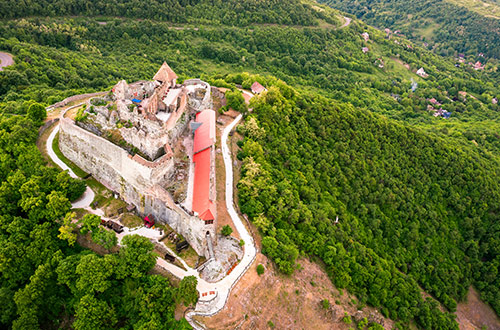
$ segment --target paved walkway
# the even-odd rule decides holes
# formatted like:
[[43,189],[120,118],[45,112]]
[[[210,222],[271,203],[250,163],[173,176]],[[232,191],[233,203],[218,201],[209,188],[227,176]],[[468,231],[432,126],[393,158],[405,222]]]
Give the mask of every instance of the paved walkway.
[[[171,273],[175,276],[181,279],[187,276],[194,276],[198,279],[197,289],[200,294],[200,298],[195,310],[186,314],[187,319],[196,330],[202,328],[191,319],[193,315],[210,316],[216,314],[224,307],[232,288],[247,270],[255,259],[256,253],[256,249],[253,238],[246,228],[234,207],[233,194],[233,174],[232,157],[227,142],[229,134],[243,117],[240,113],[235,120],[224,129],[221,139],[223,156],[226,174],[226,205],[235,227],[244,243],[244,256],[231,273],[221,280],[215,283],[209,283],[201,278],[197,270],[191,268],[180,258],[176,256],[186,269],[182,269],[160,258],[157,258],[157,264]],[[49,157],[59,166],[64,170],[67,170],[72,177],[77,178],[75,174],[65,163],[60,160],[52,149],[52,143],[59,129],[59,125],[57,125],[50,134],[46,144]],[[94,210],[90,208],[90,204],[94,198],[94,192],[88,187],[84,194],[79,200],[72,204],[73,208],[83,208],[92,213],[102,216],[104,219],[102,210]],[[125,235],[138,234],[149,238],[158,240],[160,235],[158,230],[142,227],[138,229],[124,228],[124,232],[118,235],[119,243]],[[171,254],[176,255],[170,249]]]
[[[53,130],[49,136],[46,143],[47,151],[50,158],[64,171],[68,171],[69,175],[73,178],[79,178],[62,160],[60,160],[57,156],[52,148],[54,138],[59,131],[59,124]],[[87,186],[85,191],[83,195],[79,199],[72,203],[72,208],[88,208],[91,204],[94,199],[95,194],[91,188]]]

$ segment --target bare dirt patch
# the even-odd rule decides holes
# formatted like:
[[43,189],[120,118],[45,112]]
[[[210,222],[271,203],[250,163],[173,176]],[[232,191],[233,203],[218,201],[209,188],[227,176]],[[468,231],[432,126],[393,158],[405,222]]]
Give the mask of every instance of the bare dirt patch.
[[9,66],[13,64],[14,64],[13,56],[11,54],[3,52],[0,52],[0,71],[2,71],[4,66],[5,67]]
[[[218,125],[216,132],[217,136],[216,153],[216,178],[217,212],[217,233],[221,230],[224,225],[228,225],[233,229],[233,233],[231,235],[239,240],[241,238],[238,232],[236,231],[231,218],[228,213],[226,205],[225,192],[225,168],[221,148],[221,138],[222,132],[226,126],[230,124],[239,114],[239,113],[233,110],[229,110],[222,115],[218,115],[217,121]],[[230,139],[230,143],[233,144],[233,139]],[[237,174],[236,170],[233,174]],[[232,145],[230,147],[232,150]]]
[[[80,99],[70,102],[62,107],[54,108],[47,112],[47,120],[50,120],[59,117],[61,113],[69,108],[81,103],[83,103],[87,104],[92,97],[87,97],[85,98]],[[81,108],[77,107],[74,109],[69,111],[66,115],[66,117],[75,118],[73,117],[77,114],[75,113]]]
[[400,59],[395,57],[391,57],[391,59],[400,64],[404,66],[407,70],[411,70],[410,67],[410,65],[404,62]]
[[480,300],[479,294],[472,286],[469,290],[467,297],[467,302],[458,304],[456,314],[460,329],[480,329],[485,326],[489,329],[500,329],[500,318],[495,313],[491,307]]
[[[232,291],[231,295],[224,309],[213,317],[198,319],[210,329],[267,329],[272,324],[275,329],[346,329],[350,328],[342,320],[345,311],[350,315],[359,315],[355,298],[347,293],[337,290],[320,266],[306,259],[299,260],[303,268],[291,276],[285,276],[276,272],[272,263],[263,255],[259,253],[254,263]],[[361,315],[368,316],[372,315],[383,324],[386,329],[392,328],[393,322],[384,318],[375,309],[364,307]],[[256,268],[260,264],[264,264],[265,272],[262,276],[257,275]],[[325,310],[321,305],[322,299],[328,299],[331,306]]]
[[225,116],[219,116],[218,121],[224,124],[218,125],[216,132],[217,136],[216,155],[216,184],[217,206],[217,232],[220,232],[223,226],[228,225],[234,230],[232,236],[237,238],[239,241],[240,237],[233,224],[232,220],[229,215],[226,207],[225,190],[225,169],[222,152],[221,151],[221,135],[224,128],[230,121],[220,117],[227,117]]

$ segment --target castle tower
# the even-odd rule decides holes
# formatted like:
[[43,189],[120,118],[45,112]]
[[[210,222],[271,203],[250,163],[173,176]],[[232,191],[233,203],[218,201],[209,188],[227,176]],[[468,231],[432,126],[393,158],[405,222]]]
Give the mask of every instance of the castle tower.
[[174,86],[176,83],[176,79],[178,78],[174,71],[172,70],[166,62],[164,62],[158,71],[155,75],[153,79],[160,82],[160,83],[168,85],[167,86],[167,88],[170,87]]

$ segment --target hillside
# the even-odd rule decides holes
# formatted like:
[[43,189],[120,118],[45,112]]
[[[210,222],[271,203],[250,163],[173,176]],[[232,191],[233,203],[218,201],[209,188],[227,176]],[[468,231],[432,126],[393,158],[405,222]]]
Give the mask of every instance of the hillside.
[[208,22],[212,24],[218,24],[244,26],[254,23],[270,23],[292,25],[318,25],[317,19],[326,19],[333,23],[334,20],[320,11],[315,10],[311,6],[305,5],[298,1],[290,0],[239,1],[235,0],[226,1],[218,0],[170,0],[164,1],[154,0],[150,1],[116,0],[111,0],[104,3],[87,0],[68,0],[58,1],[50,0],[28,1],[20,3],[14,0],[7,0],[0,3],[0,18],[10,18],[34,16],[72,16],[76,15],[89,16],[98,16],[125,17],[182,23],[199,23]]
[[500,19],[500,8],[499,3],[494,1],[468,0],[448,0],[449,2],[454,4],[460,6],[464,7],[472,11],[482,15],[486,17],[492,17],[490,18]]
[[473,59],[479,59],[478,54],[483,53],[486,58],[500,59],[500,21],[496,16],[498,4],[492,3],[487,9],[483,4],[487,2],[478,1],[454,0],[450,1],[442,0],[395,1],[373,0],[350,1],[330,0],[319,1],[328,4],[335,8],[352,14],[366,22],[383,30],[387,27],[393,31],[399,30],[402,34],[421,45],[426,44],[437,53],[441,55],[457,57],[460,53],[468,55]]
[[[48,105],[74,94],[108,89],[121,79],[133,81],[151,77],[165,59],[181,79],[200,76],[214,86],[249,88],[256,79],[270,90],[252,101],[253,112],[239,129],[245,138],[238,156],[244,163],[239,189],[240,207],[261,231],[264,252],[283,274],[293,274],[299,252],[321,260],[337,289],[347,288],[363,304],[375,307],[402,327],[417,325],[421,328],[457,328],[453,313],[458,302],[464,299],[471,284],[481,292],[481,297],[500,314],[498,228],[500,152],[499,120],[500,78],[494,60],[482,71],[443,57],[399,36],[385,38],[385,34],[356,19],[344,26],[344,14],[326,6],[307,1],[233,1],[242,9],[234,11],[223,1],[171,1],[167,11],[165,2],[115,1],[102,5],[89,1],[33,1],[11,6],[0,26],[0,50],[13,54],[16,63],[0,72],[0,105],[2,137],[2,172],[1,177],[0,260],[10,260],[6,268],[23,269],[22,276],[2,271],[1,297],[10,303],[3,305],[1,324],[13,326],[25,308],[36,306],[32,323],[58,325],[60,305],[47,315],[41,304],[45,299],[61,299],[72,307],[64,315],[67,320],[84,314],[85,285],[77,289],[74,283],[85,281],[71,271],[86,254],[57,239],[59,226],[44,207],[52,189],[67,195],[66,185],[55,183],[57,174],[44,168],[34,145],[38,121],[23,120],[33,103]],[[158,287],[168,293],[160,298],[174,306],[179,300],[170,284],[151,276],[130,279],[119,271],[101,275],[106,278],[98,303],[117,312],[100,321],[109,327],[125,325],[132,327],[158,320],[144,309],[136,320],[126,316],[133,309],[126,298],[147,282],[146,296],[157,299]],[[44,257],[32,262],[33,252],[14,256],[12,246],[21,246],[20,251],[34,251],[27,238],[43,229],[50,233],[42,249],[62,252],[61,259]],[[19,298],[39,277],[30,277],[48,265],[47,276],[57,290],[43,290],[43,297],[30,305]],[[27,182],[41,185],[47,179],[40,197],[25,186],[22,196],[16,192]],[[172,309],[165,310],[164,318],[180,329],[186,324],[172,321]],[[121,287],[128,294],[116,301],[112,295]],[[119,261],[101,259],[96,268]],[[424,301],[421,290],[435,297]],[[476,40],[478,48],[490,41]],[[21,143],[32,152],[14,147]],[[427,75],[416,74],[421,67]],[[14,226],[13,221],[30,224]],[[436,300],[444,306],[441,311]]]
[[439,316],[438,310],[433,310],[431,303],[422,300],[417,282],[452,312],[456,310],[456,301],[464,298],[471,283],[483,288],[483,297],[499,311],[498,280],[496,273],[498,255],[495,248],[499,233],[496,196],[500,192],[496,176],[500,169],[497,157],[491,158],[472,149],[448,142],[424,132],[397,124],[381,117],[322,98],[295,93],[283,85],[256,99],[252,104],[256,122],[262,131],[257,134],[249,130],[239,156],[243,161],[243,176],[239,184],[240,204],[243,211],[251,217],[264,234],[263,251],[276,261],[281,271],[292,273],[299,250],[320,257],[337,287],[348,287],[362,302],[381,308],[383,314],[405,323],[413,319],[423,328],[454,328],[452,318]]
[[[454,62],[440,57],[398,37],[387,40],[384,34],[355,20],[345,29],[318,19],[318,26],[305,27],[256,24],[250,28],[204,25],[199,29],[188,25],[122,19],[102,18],[38,19],[11,20],[1,26],[0,48],[10,51],[16,58],[17,63],[0,74],[0,98],[5,101],[0,110],[10,113],[22,113],[27,107],[21,105],[23,99],[49,103],[82,91],[98,90],[108,88],[119,79],[134,80],[152,76],[158,63],[167,59],[184,78],[200,76],[208,78],[237,71],[269,73],[303,89],[314,91],[320,90],[328,96],[364,109],[404,122],[423,127],[435,133],[467,143],[479,145],[487,150],[496,151],[500,146],[496,133],[499,106],[493,100],[500,99],[499,82],[500,78],[494,70],[477,71],[468,66],[455,67]],[[433,116],[440,108],[452,114],[448,120]],[[324,14],[340,22],[340,14],[326,9]],[[415,73],[421,67],[429,75],[424,79]],[[369,41],[363,41],[363,32],[369,32]],[[362,52],[365,46],[369,52]]]

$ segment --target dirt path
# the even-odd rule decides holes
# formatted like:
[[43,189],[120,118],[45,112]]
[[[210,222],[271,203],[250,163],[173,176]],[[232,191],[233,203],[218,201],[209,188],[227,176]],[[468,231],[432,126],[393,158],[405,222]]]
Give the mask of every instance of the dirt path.
[[341,29],[346,27],[350,25],[352,20],[351,18],[344,16],[343,18],[345,19],[345,23],[339,27]]
[[9,66],[13,64],[14,64],[13,56],[11,54],[3,52],[0,52],[0,71],[2,71],[4,66],[5,67]]

